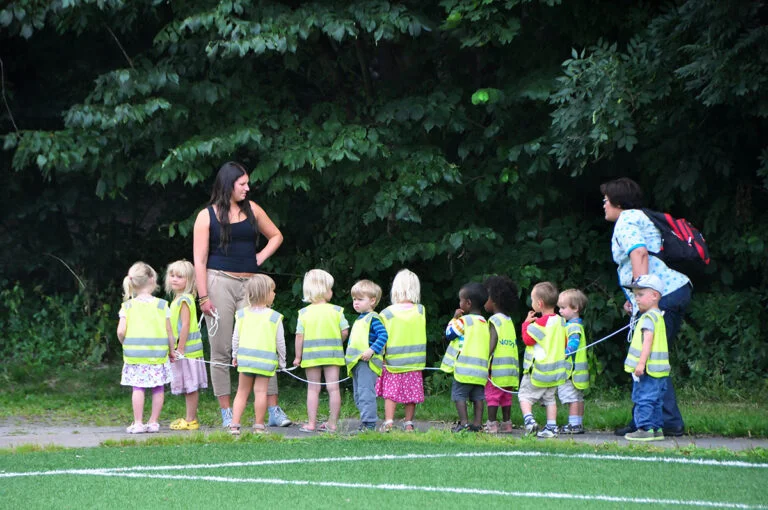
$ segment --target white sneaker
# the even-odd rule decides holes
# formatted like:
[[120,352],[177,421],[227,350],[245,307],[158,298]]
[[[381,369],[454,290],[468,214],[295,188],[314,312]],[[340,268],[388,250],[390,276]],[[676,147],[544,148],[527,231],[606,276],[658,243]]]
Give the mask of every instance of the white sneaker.
[[524,431],[525,429],[524,435],[531,435],[537,432],[538,430],[538,425],[536,421],[529,421],[531,422],[527,422],[524,426]]
[[146,426],[140,423],[133,423],[131,426],[127,427],[126,432],[129,434],[139,434],[144,433],[147,431]]
[[559,432],[557,427],[553,427],[547,426],[546,427],[539,432],[538,431],[537,437],[540,438],[551,438],[558,437],[558,432]]

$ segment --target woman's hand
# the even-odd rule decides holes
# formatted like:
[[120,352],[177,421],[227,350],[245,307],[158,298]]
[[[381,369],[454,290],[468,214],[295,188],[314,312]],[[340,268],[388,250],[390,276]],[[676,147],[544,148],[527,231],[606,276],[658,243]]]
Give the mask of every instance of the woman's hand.
[[216,309],[210,299],[208,299],[200,305],[201,310],[205,315],[212,316]]

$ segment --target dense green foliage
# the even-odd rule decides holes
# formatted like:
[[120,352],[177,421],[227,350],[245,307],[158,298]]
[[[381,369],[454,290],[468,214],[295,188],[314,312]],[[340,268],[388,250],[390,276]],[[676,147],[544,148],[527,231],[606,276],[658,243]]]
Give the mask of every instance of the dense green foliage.
[[[759,1],[680,0],[667,4],[604,1],[454,0],[391,3],[383,0],[286,1],[18,0],[0,8],[7,108],[2,114],[4,161],[15,173],[1,192],[4,287],[19,279],[25,288],[40,283],[47,292],[74,292],[71,273],[53,257],[67,261],[93,292],[110,292],[131,262],[143,258],[159,269],[175,258],[191,258],[190,223],[208,195],[213,174],[222,161],[237,159],[249,167],[255,196],[282,229],[286,242],[267,268],[276,273],[284,309],[297,308],[301,273],[323,266],[337,278],[337,302],[344,303],[347,289],[361,276],[387,285],[397,270],[407,266],[421,275],[435,355],[441,352],[440,327],[455,306],[455,294],[462,282],[504,272],[517,281],[524,302],[532,283],[544,279],[584,289],[591,298],[587,328],[594,339],[623,325],[622,300],[609,254],[610,226],[601,215],[599,183],[626,174],[642,184],[649,206],[686,217],[702,229],[712,246],[713,263],[705,274],[695,276],[694,322],[685,330],[676,349],[684,375],[699,383],[716,374],[726,383],[764,383],[768,360],[765,348],[768,212],[763,206],[768,190],[767,8]],[[595,350],[608,382],[626,380],[619,368],[625,345],[617,339]]]

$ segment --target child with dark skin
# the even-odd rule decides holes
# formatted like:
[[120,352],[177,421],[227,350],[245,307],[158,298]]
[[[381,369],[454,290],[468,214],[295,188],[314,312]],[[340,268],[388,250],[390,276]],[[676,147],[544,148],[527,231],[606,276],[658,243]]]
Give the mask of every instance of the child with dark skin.
[[[462,383],[454,379],[452,390],[452,399],[454,400],[459,419],[458,428],[462,429],[467,428],[471,431],[482,431],[482,424],[484,401],[484,385]],[[472,315],[475,328],[489,328],[481,313],[488,296],[487,292],[482,284],[476,283],[469,283],[461,288],[459,294],[459,307],[454,314],[454,318],[449,325],[447,332],[450,340],[451,333],[448,332],[453,328],[455,336],[463,336],[465,331],[465,317]],[[468,426],[468,417],[467,400],[472,400],[474,413],[472,424]],[[495,338],[489,341],[489,353],[495,348]]]

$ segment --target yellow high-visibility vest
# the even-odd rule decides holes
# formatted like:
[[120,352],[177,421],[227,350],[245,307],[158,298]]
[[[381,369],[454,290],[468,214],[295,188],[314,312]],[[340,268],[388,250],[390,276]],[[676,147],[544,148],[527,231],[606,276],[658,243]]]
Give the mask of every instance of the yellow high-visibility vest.
[[641,316],[634,331],[627,356],[624,363],[625,372],[633,372],[637,366],[642,351],[643,337],[641,326],[639,326],[645,318],[649,318],[654,323],[654,334],[651,352],[649,357],[646,362],[645,373],[652,377],[659,378],[669,376],[670,372],[669,358],[666,328],[662,312],[657,309],[646,311],[642,316]]
[[127,329],[123,344],[123,356],[125,364],[148,364],[153,365],[162,364],[168,361],[169,341],[166,325],[168,306],[167,301],[158,298],[154,298],[147,302],[134,299],[124,302],[122,306],[126,319]]
[[465,327],[463,346],[456,359],[454,367],[454,378],[461,383],[485,386],[488,379],[488,374],[490,351],[490,333],[488,324],[482,316],[470,314],[463,316]]
[[343,317],[343,308],[329,303],[320,303],[307,306],[299,311],[299,320],[304,328],[303,339],[303,348],[301,364],[302,368],[333,365],[340,366],[345,366],[344,350],[343,352],[340,323]]
[[238,372],[251,373],[269,377],[275,374],[278,365],[277,342],[277,334],[279,326],[284,316],[275,311],[258,313],[247,308],[238,310],[236,315],[239,344],[237,355]]
[[491,379],[497,386],[504,387],[519,387],[519,357],[516,333],[514,322],[504,314],[498,313],[489,318],[490,325],[495,328],[497,335],[497,341],[491,364],[491,371],[490,375]]
[[389,307],[381,313],[381,319],[388,332],[388,339],[384,356],[384,361],[388,371],[392,373],[402,373],[422,370],[426,364],[426,327],[425,310],[423,305],[419,304],[406,309],[402,309],[395,305]]
[[587,358],[586,341],[585,331],[582,323],[566,323],[567,340],[575,334],[579,334],[579,342],[577,352],[573,355],[567,357],[567,377],[571,379],[573,384],[577,389],[584,390],[589,388],[590,379],[589,366]]
[[[353,323],[345,356],[348,374],[352,377],[352,371],[354,367],[359,361],[362,354],[370,347],[369,342],[369,335],[372,320],[375,318],[381,321],[380,316],[375,312],[369,312],[363,317],[359,318]],[[374,354],[368,361],[369,366],[373,372],[380,376],[382,372],[383,358],[382,354]]]
[[190,315],[190,320],[188,336],[185,346],[185,352],[184,356],[187,358],[203,358],[203,347],[202,338],[197,319],[197,312],[193,295],[187,293],[179,296],[172,302],[170,307],[171,313],[171,324],[177,348],[178,347],[179,335],[182,326],[180,318],[182,303],[186,303],[189,309]]
[[564,383],[566,379],[566,363],[565,358],[566,332],[564,319],[558,315],[553,315],[548,318],[546,326],[540,326],[534,321],[528,325],[528,334],[536,340],[537,346],[527,346],[524,358],[524,373],[531,373],[531,383],[537,387],[549,387],[558,386]]

